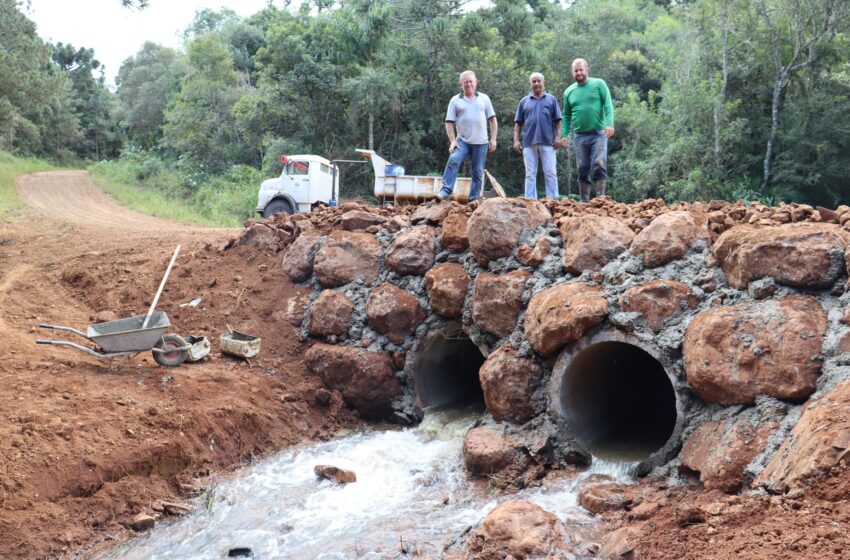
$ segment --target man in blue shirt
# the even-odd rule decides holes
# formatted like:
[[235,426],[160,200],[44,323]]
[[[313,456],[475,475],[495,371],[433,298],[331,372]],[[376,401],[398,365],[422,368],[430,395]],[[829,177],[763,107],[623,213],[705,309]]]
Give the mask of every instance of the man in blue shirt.
[[474,72],[467,70],[460,75],[459,84],[463,92],[451,98],[445,120],[446,132],[450,142],[449,150],[450,156],[443,175],[443,185],[437,197],[440,201],[450,197],[454,188],[459,168],[467,158],[471,158],[471,181],[469,203],[480,198],[483,184],[483,175],[487,152],[494,152],[496,148],[497,122],[492,103],[487,95],[476,92],[477,80]]
[[[536,179],[538,162],[542,165],[546,196],[558,200],[558,183],[556,169],[556,157],[555,150],[562,146],[561,133],[561,111],[556,98],[552,95],[544,91],[545,80],[543,74],[536,72],[529,77],[531,92],[520,100],[516,114],[513,141],[514,150],[523,156],[525,167],[525,198],[537,199]],[[524,129],[525,131],[520,142],[520,136]]]

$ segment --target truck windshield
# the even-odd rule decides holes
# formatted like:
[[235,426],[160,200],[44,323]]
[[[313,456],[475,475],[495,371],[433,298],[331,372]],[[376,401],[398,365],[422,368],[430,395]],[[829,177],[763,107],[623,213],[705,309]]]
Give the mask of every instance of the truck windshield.
[[288,175],[307,175],[309,170],[309,163],[307,162],[289,161],[285,167],[285,173]]

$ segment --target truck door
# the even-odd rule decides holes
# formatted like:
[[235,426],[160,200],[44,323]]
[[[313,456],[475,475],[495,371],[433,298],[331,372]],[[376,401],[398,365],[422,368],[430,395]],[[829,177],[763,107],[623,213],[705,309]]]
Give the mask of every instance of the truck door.
[[287,189],[288,193],[295,200],[298,205],[312,203],[309,199],[309,177],[310,163],[303,161],[297,161],[289,160],[286,165],[284,171],[288,178],[291,191]]

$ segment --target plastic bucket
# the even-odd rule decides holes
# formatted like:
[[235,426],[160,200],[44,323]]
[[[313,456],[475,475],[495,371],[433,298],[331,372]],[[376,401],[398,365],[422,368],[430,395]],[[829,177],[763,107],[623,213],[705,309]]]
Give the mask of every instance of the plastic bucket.
[[384,171],[386,176],[402,176],[406,173],[402,166],[394,164],[390,164],[385,166],[385,170]]

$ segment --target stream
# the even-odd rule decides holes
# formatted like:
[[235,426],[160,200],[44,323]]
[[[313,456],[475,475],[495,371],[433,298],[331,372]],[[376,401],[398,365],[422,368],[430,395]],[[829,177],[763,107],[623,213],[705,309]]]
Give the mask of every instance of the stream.
[[[365,431],[318,444],[293,447],[245,468],[218,484],[195,503],[196,513],[169,523],[158,524],[155,529],[102,555],[100,559],[216,559],[241,556],[259,559],[317,559],[328,560],[412,558],[436,558],[468,527],[474,527],[500,502],[515,499],[526,499],[555,514],[579,535],[593,528],[594,518],[576,504],[577,489],[582,479],[601,473],[627,482],[629,464],[594,461],[594,466],[581,474],[509,495],[490,492],[485,482],[471,481],[465,476],[461,454],[464,433],[481,415],[480,411],[430,411],[418,427],[395,431]],[[318,480],[312,468],[320,463],[355,471],[358,481],[344,486]]]

